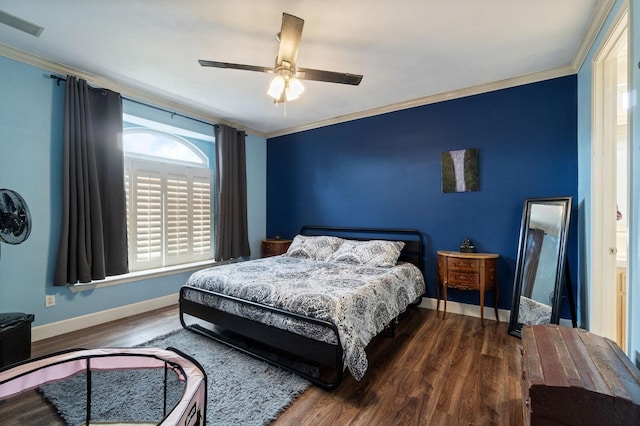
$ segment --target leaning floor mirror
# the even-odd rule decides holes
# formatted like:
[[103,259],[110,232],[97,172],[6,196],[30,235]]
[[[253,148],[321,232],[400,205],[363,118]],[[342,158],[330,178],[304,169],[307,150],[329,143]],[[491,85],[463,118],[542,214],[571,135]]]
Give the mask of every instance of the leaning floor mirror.
[[513,300],[508,331],[512,335],[520,337],[522,325],[530,324],[559,323],[566,258],[567,244],[572,198],[568,197],[556,197],[554,198],[533,198],[525,200],[521,224],[518,253],[513,292]]

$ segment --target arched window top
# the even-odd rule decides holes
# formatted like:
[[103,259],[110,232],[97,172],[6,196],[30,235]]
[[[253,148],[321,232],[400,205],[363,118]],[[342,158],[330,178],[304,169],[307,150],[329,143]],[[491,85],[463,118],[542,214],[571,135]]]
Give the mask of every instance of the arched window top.
[[201,150],[188,141],[178,136],[146,128],[125,128],[123,136],[123,147],[125,156],[154,161],[183,164],[192,166],[208,167],[208,158]]

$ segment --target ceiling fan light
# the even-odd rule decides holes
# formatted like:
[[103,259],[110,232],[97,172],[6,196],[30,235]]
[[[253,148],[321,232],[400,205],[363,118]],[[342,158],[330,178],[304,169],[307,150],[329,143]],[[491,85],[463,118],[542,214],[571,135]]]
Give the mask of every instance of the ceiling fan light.
[[297,99],[303,92],[304,90],[304,87],[300,80],[294,77],[288,80],[288,88]]
[[291,101],[295,100],[299,98],[299,95],[294,92],[290,87],[286,87],[285,92],[285,97],[286,101]]
[[270,84],[267,94],[275,99],[279,99],[281,96],[285,87],[285,82],[284,78],[278,75],[274,77]]

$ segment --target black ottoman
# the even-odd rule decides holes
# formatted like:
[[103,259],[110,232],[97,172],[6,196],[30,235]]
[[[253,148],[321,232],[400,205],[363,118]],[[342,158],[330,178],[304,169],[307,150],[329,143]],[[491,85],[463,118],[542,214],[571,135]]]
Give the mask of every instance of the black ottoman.
[[25,360],[30,358],[31,350],[31,324],[34,319],[34,315],[21,313],[0,313],[0,368]]

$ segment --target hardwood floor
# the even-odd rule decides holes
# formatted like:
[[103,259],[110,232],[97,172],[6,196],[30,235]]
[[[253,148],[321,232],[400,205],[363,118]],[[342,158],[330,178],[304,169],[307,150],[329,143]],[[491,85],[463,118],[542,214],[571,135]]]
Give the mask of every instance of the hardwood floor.
[[[362,381],[357,382],[348,374],[339,388],[330,392],[312,386],[272,423],[276,425],[470,425],[519,425],[523,423],[521,405],[520,372],[520,340],[507,335],[507,324],[486,320],[483,328],[479,318],[448,314],[445,321],[434,311],[416,308],[410,310],[397,327],[395,339],[384,335],[376,337],[368,347],[369,369]],[[135,345],[180,327],[177,308],[171,307],[37,342],[32,345],[32,356],[39,356],[73,347],[119,347]],[[48,420],[41,419],[36,424],[50,424]]]
[[337,391],[327,392],[317,388],[310,388],[287,410],[276,420],[275,425],[378,425],[518,425],[522,424],[520,377],[520,341],[507,334],[507,324],[487,320],[483,329],[479,318],[448,314],[445,321],[434,310],[414,309],[400,322],[395,339],[379,336],[368,347],[370,368],[361,382],[356,382],[349,374]]

